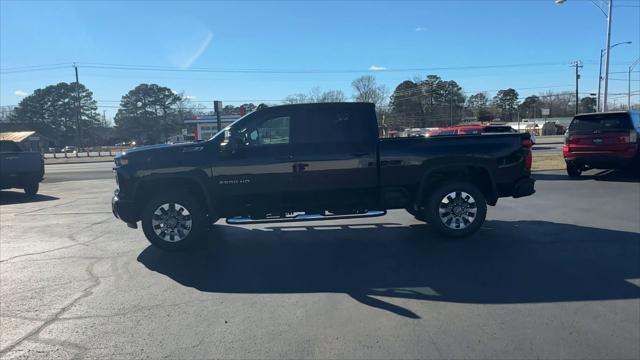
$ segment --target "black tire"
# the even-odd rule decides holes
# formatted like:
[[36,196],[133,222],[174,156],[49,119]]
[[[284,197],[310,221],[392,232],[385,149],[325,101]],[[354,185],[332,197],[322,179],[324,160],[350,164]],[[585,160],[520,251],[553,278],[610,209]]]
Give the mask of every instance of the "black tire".
[[582,171],[582,169],[574,164],[572,163],[567,162],[566,164],[566,168],[568,176],[571,177],[575,178],[580,176]]
[[[210,225],[206,222],[207,217],[202,207],[194,197],[188,193],[184,192],[169,194],[159,194],[155,196],[148,202],[144,208],[142,216],[142,228],[146,237],[153,245],[164,250],[171,251],[178,251],[193,247],[205,234]],[[160,218],[165,215],[169,218],[165,221]],[[158,230],[153,228],[158,226]],[[180,239],[183,234],[184,238]],[[163,210],[159,209],[163,206]]]
[[32,182],[27,184],[26,184],[23,189],[26,195],[32,196],[37,194],[39,190],[39,183],[37,182]]
[[[470,183],[462,181],[458,181],[451,183],[442,183],[436,186],[430,194],[425,204],[424,210],[426,219],[430,226],[446,237],[463,237],[471,235],[480,229],[486,218],[487,206],[485,197],[477,187]],[[444,212],[442,218],[440,212],[441,206]],[[444,204],[445,199],[451,205]],[[447,216],[446,210],[451,210]],[[452,193],[456,197],[449,197]]]

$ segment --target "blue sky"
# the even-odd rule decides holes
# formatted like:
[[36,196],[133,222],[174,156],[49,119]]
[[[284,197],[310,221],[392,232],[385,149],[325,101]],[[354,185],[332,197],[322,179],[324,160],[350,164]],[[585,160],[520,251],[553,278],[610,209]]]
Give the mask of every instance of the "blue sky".
[[[81,81],[92,90],[101,110],[112,116],[122,95],[142,82],[157,83],[192,97],[194,101],[223,100],[226,104],[248,101],[281,99],[292,93],[306,92],[315,86],[325,89],[339,89],[351,96],[351,80],[360,75],[373,74],[392,90],[401,81],[433,73],[459,82],[468,94],[510,87],[518,89],[521,97],[547,90],[573,90],[574,74],[569,62],[583,60],[581,91],[596,92],[599,52],[605,43],[606,20],[602,13],[589,1],[569,0],[561,7],[551,0],[534,1],[517,1],[309,2],[174,2],[170,1],[112,2],[49,2],[3,1],[0,5],[0,64],[4,71],[23,66],[78,62]],[[640,0],[615,0],[612,42],[633,41],[632,45],[622,45],[612,50],[611,71],[611,79],[626,79],[627,66],[640,56]],[[75,81],[72,66],[60,68],[43,71],[3,73],[0,79],[0,105],[13,105],[35,89],[63,81]],[[130,71],[87,67],[90,63],[166,66],[174,70],[199,68],[293,70],[303,73],[285,74],[228,73],[176,71]],[[459,69],[455,67],[501,65],[505,64],[548,64],[501,68]],[[626,92],[627,81],[611,80],[611,94]],[[348,70],[341,73],[304,73],[304,70]],[[638,92],[640,73],[634,73],[632,87]],[[626,97],[617,97],[618,102],[626,102]],[[403,70],[449,68],[438,70]],[[387,69],[371,71],[372,67]]]

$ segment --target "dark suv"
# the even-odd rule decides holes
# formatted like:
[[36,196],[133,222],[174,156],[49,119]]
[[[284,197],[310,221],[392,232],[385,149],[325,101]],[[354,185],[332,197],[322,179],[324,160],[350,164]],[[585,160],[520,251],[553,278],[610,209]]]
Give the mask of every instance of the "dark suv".
[[568,175],[572,177],[579,177],[582,171],[595,168],[600,169],[610,169],[622,167],[633,163],[637,164],[639,156],[638,136],[640,132],[640,112],[635,110],[630,111],[584,114],[575,115],[565,135],[565,144],[563,148],[563,155],[565,160]]

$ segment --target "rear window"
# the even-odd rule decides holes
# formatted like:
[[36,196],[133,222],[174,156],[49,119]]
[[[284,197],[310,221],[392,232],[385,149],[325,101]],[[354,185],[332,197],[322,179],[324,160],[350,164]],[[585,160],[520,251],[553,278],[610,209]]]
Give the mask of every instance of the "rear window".
[[631,123],[629,115],[625,113],[619,113],[615,114],[608,114],[588,115],[575,117],[571,123],[568,131],[583,131],[590,132],[599,131],[603,132],[614,131],[625,131],[631,129]]
[[634,125],[636,128],[636,129],[640,130],[640,112],[635,111],[631,113],[632,120]]
[[489,126],[485,128],[484,128],[483,132],[486,133],[509,133],[514,131],[514,129],[509,126]]
[[[372,141],[371,134],[366,131],[369,127],[368,122],[369,119],[361,112],[354,109],[350,109],[330,107],[320,107],[314,110],[314,115],[308,120],[302,120],[302,123],[297,128],[297,136],[295,142],[299,144],[310,144],[333,143],[349,144],[354,143],[366,143]],[[374,134],[376,138],[378,134]]]
[[18,145],[15,142],[11,141],[4,140],[0,141],[0,152],[4,153],[7,152],[20,152],[21,150]]

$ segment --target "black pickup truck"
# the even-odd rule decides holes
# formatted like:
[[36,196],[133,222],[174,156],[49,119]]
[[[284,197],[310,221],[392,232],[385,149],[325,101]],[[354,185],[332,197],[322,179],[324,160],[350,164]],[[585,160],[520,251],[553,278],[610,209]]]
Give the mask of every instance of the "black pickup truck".
[[43,180],[44,172],[44,160],[40,152],[23,151],[14,141],[6,140],[0,140],[0,189],[17,188],[22,188],[27,195],[35,195],[39,189],[39,182]]
[[495,205],[500,197],[523,197],[534,193],[534,180],[530,178],[531,144],[528,134],[489,134],[449,137],[380,139],[374,105],[366,103],[328,103],[274,106],[246,115],[207,141],[189,144],[148,146],[130,150],[114,159],[118,187],[112,200],[113,214],[135,229],[139,220],[145,235],[152,244],[167,250],[182,249],[194,243],[220,217],[233,224],[260,222],[293,221],[384,215],[388,209],[403,209],[448,236],[467,236],[478,230],[484,221],[488,204]]

